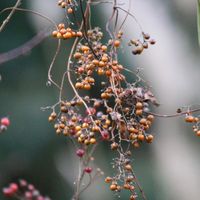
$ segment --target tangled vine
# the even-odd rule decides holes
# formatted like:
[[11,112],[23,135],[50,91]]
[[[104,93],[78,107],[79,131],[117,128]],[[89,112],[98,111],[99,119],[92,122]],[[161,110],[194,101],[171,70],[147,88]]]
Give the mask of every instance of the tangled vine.
[[[151,128],[155,117],[172,117],[185,116],[185,121],[189,123],[193,123],[193,131],[200,137],[199,118],[194,116],[193,113],[198,112],[200,108],[187,107],[179,108],[175,114],[169,115],[161,115],[153,112],[152,107],[160,106],[151,90],[151,88],[140,75],[140,69],[133,71],[118,61],[118,55],[122,46],[123,39],[128,37],[123,33],[123,27],[128,17],[131,17],[139,27],[141,35],[138,39],[129,38],[128,46],[132,47],[132,54],[136,56],[141,54],[145,50],[157,42],[148,34],[144,32],[134,15],[120,5],[117,0],[108,1],[92,0],[59,0],[58,4],[64,11],[66,20],[57,25],[51,20],[45,16],[30,10],[18,8],[18,3],[16,7],[4,9],[4,10],[21,11],[30,12],[41,16],[54,24],[55,29],[51,34],[58,42],[58,47],[54,56],[48,72],[48,82],[57,87],[60,93],[58,102],[51,106],[43,108],[52,110],[48,120],[53,123],[57,135],[62,135],[70,139],[73,143],[76,149],[76,154],[79,158],[79,171],[76,183],[76,188],[72,200],[78,200],[80,196],[92,183],[97,177],[104,174],[101,169],[93,167],[94,154],[96,149],[102,142],[106,142],[110,147],[112,151],[115,151],[117,156],[113,159],[112,166],[115,170],[114,174],[106,177],[105,182],[109,184],[110,190],[117,194],[124,190],[129,191],[130,200],[136,200],[140,194],[144,200],[148,199],[147,198],[133,170],[131,153],[135,148],[139,148],[144,143],[152,144],[154,137]],[[56,83],[53,79],[51,72],[60,49],[60,43],[73,39],[73,43],[66,65],[66,69],[61,80],[61,84]],[[90,8],[101,3],[108,3],[112,4],[112,13],[106,25],[101,28],[97,25],[93,26],[90,19],[94,16]],[[70,99],[64,95],[65,85],[65,81],[69,82],[74,93],[74,97]],[[126,13],[124,19],[120,24],[118,19],[120,12]],[[127,72],[131,74],[133,78],[133,82],[128,81],[126,75]],[[89,183],[82,185],[85,175],[89,177]],[[103,29],[105,29],[109,35],[109,39],[105,42],[106,38]],[[4,190],[5,195],[10,196],[6,190]],[[93,96],[90,91],[97,91]],[[33,199],[25,196],[23,199]],[[138,188],[140,193],[136,192]]]

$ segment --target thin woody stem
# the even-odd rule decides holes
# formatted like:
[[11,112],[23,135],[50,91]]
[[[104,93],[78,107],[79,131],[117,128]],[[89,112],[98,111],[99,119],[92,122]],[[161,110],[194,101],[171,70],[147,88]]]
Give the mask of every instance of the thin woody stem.
[[188,114],[193,113],[200,112],[200,108],[196,108],[198,109],[191,109],[191,110],[178,113],[172,114],[166,115],[168,114],[160,114],[152,112],[145,112],[148,114],[154,115],[155,117],[170,118],[177,117]]
[[146,196],[144,192],[144,191],[140,185],[139,181],[138,181],[137,177],[133,171],[132,169],[131,172],[131,173],[134,178],[136,184],[142,196],[143,200],[147,200]]
[[18,6],[20,6],[21,2],[21,0],[17,0],[17,1],[13,8],[12,9],[12,10],[5,20],[3,22],[1,26],[0,27],[0,31],[1,33],[8,22],[9,22],[15,11]]

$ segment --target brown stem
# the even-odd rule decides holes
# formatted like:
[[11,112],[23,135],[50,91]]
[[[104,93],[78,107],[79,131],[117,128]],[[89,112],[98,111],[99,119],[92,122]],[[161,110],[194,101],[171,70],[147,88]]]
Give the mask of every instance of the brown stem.
[[145,112],[148,114],[154,115],[155,117],[159,117],[168,118],[177,117],[191,113],[200,112],[200,108],[196,108],[198,109],[194,109],[178,113],[172,114],[166,115],[168,114],[159,114],[152,112]]
[[79,173],[77,181],[77,186],[76,191],[72,198],[72,200],[78,200],[81,193],[87,189],[90,186],[91,182],[91,178],[89,184],[85,187],[87,188],[84,188],[81,190],[80,191],[81,187],[82,181],[84,177],[85,173],[83,169],[83,166],[88,166],[91,160],[91,157],[95,150],[97,146],[98,145],[94,145],[90,151],[85,157],[85,160],[80,159],[79,162]]
[[1,26],[0,27],[0,32],[2,32],[4,28],[11,18],[15,11],[18,6],[20,6],[21,2],[21,0],[17,0],[17,1],[13,8],[12,9],[12,10],[5,20],[3,22]]
[[138,181],[137,177],[133,171],[132,169],[131,172],[131,173],[134,178],[136,184],[142,196],[143,200],[147,200],[147,198],[144,192],[144,191],[140,185],[139,181]]

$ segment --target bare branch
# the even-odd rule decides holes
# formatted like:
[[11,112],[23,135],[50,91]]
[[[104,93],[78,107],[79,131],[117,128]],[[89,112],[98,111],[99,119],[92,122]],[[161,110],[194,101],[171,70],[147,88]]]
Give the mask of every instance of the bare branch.
[[12,9],[12,10],[5,20],[3,22],[1,26],[0,27],[0,32],[2,32],[4,28],[11,18],[15,11],[18,6],[20,6],[21,2],[21,0],[17,0],[16,4],[15,5]]

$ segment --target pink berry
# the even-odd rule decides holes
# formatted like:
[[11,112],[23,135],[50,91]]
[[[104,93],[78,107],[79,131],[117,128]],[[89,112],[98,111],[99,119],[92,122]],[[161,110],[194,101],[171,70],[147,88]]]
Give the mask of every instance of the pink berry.
[[37,200],[44,200],[44,197],[40,195],[40,196],[37,197]]
[[1,125],[8,126],[10,125],[10,121],[9,118],[5,117],[1,119]]
[[78,149],[76,152],[76,155],[80,157],[84,157],[83,156],[85,153],[86,152],[82,149]]
[[92,168],[91,167],[87,167],[83,170],[87,173],[91,173],[92,172]]
[[31,192],[32,191],[36,188],[31,184],[28,184],[28,188]]
[[3,188],[3,192],[4,196],[8,197],[12,197],[13,196],[13,192],[11,188]]
[[20,186],[22,187],[26,187],[27,185],[27,181],[22,179],[19,181]]
[[101,131],[102,139],[105,140],[109,140],[110,136],[108,131]]
[[86,111],[87,116],[88,115],[92,115],[96,114],[96,109],[92,107],[89,107]]
[[12,191],[14,193],[16,193],[17,192],[19,188],[17,184],[15,183],[11,183],[9,187]]
[[33,195],[32,196],[32,192],[26,191],[24,195],[26,199],[32,199]]

